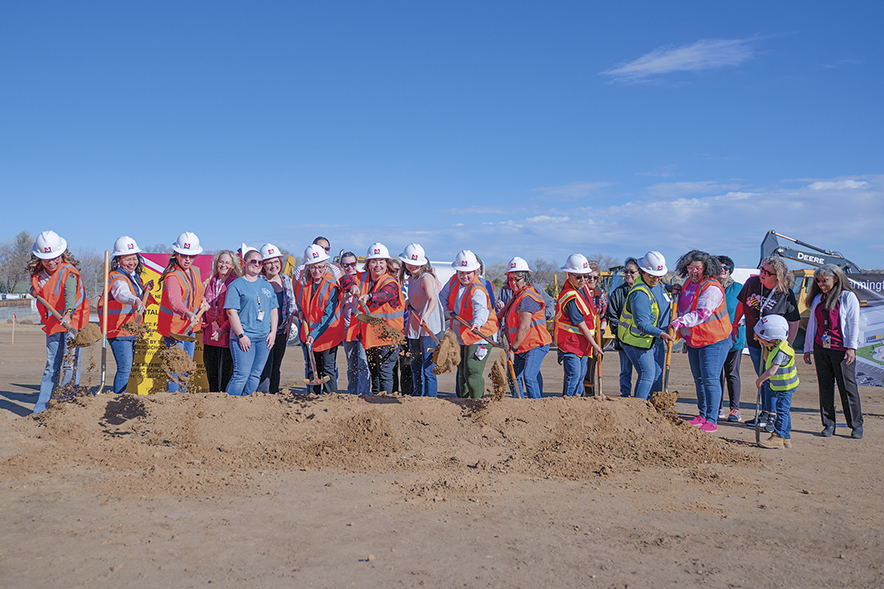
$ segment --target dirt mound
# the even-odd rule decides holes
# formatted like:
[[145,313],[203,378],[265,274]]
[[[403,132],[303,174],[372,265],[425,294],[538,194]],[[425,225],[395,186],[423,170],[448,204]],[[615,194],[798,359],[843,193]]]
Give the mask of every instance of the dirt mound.
[[673,409],[678,398],[678,392],[676,391],[662,392],[664,391],[653,392],[648,402],[659,412],[663,414],[667,414]]
[[498,359],[493,364],[491,370],[491,378],[493,390],[492,399],[495,400],[501,400],[506,397],[507,387],[507,374],[505,361],[502,359]]
[[0,473],[15,476],[51,472],[71,464],[105,472],[107,476],[95,486],[97,491],[112,494],[212,496],[215,492],[239,492],[259,486],[258,472],[293,469],[329,468],[355,472],[436,472],[435,477],[465,490],[486,484],[480,477],[503,472],[534,476],[582,479],[645,467],[688,467],[706,463],[745,463],[751,459],[725,442],[683,424],[669,421],[642,400],[573,399],[551,398],[529,401],[505,399],[500,402],[399,397],[334,395],[315,397],[258,394],[236,399],[222,393],[190,394],[157,393],[148,396],[112,395],[74,398],[71,403],[57,404],[37,416],[16,421],[15,426],[29,443],[24,450],[0,463]]
[[406,338],[402,332],[394,328],[387,325],[381,325],[377,331],[380,338],[391,341],[396,343],[400,343],[404,342]]
[[75,336],[70,342],[70,347],[85,347],[93,344],[102,339],[102,332],[98,325],[93,323],[87,323],[84,327],[77,332]]
[[438,375],[448,372],[454,367],[460,364],[461,360],[460,347],[455,335],[452,331],[447,331],[440,341],[438,346],[432,352],[434,367],[433,372]]

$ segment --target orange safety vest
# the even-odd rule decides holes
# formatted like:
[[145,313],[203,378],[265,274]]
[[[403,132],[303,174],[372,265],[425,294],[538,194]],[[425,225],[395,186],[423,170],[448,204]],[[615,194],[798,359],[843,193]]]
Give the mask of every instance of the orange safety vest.
[[[136,285],[129,274],[116,270],[109,273],[108,290],[108,303],[107,312],[108,316],[107,327],[107,338],[135,335],[121,327],[129,321],[138,322],[138,317],[135,305],[123,304],[110,297],[110,292],[115,282],[123,281],[129,284],[131,293],[136,296],[140,286],[143,291],[143,284]],[[98,305],[99,323],[103,327],[103,319],[102,304],[100,300]]]
[[716,288],[722,292],[722,301],[713,314],[704,323],[690,328],[690,347],[697,348],[720,342],[730,336],[732,328],[726,304],[723,286],[715,279],[707,278],[698,288],[692,302],[691,311],[695,311],[702,293],[708,288]]
[[598,319],[592,300],[591,294],[587,292],[586,287],[576,290],[570,282],[566,282],[557,302],[554,323],[555,338],[557,347],[563,352],[573,353],[582,357],[591,357],[593,349],[589,341],[578,327],[572,323],[565,310],[566,304],[572,300],[576,303],[578,309],[585,319],[586,326],[593,332]]
[[544,346],[551,343],[552,338],[546,327],[546,320],[544,310],[544,300],[534,286],[528,286],[514,296],[500,313],[506,324],[510,344],[514,342],[520,328],[519,306],[523,298],[527,297],[539,303],[541,307],[537,312],[532,314],[529,327],[525,337],[518,348],[513,351],[517,353],[523,353],[535,348]]
[[343,298],[338,281],[334,277],[329,269],[323,276],[319,289],[315,293],[313,281],[298,288],[298,297],[299,305],[306,318],[306,325],[300,331],[301,342],[305,342],[310,333],[322,322],[324,311],[334,290],[338,290],[338,300],[334,310],[332,318],[326,329],[317,337],[312,346],[313,350],[319,352],[327,350],[341,343],[345,335],[345,326],[342,312]]
[[485,295],[486,305],[490,313],[487,322],[477,330],[483,337],[478,336],[471,330],[456,320],[451,321],[451,327],[456,330],[459,338],[467,347],[484,339],[490,339],[498,330],[498,322],[496,313],[491,303],[489,294],[476,274],[471,282],[466,288],[460,300],[460,306],[456,309],[457,296],[460,286],[456,273],[449,281],[448,310],[453,312],[470,325],[474,318],[474,311],[471,299],[474,292],[477,288]]
[[[370,311],[372,315],[385,318],[387,326],[403,332],[404,326],[405,300],[401,288],[397,281],[386,273],[377,281],[372,289],[369,288],[370,282],[370,272],[366,271],[359,275],[360,296],[378,291],[389,283],[395,284],[399,304],[397,309],[392,303],[385,303]],[[357,333],[362,341],[363,347],[367,349],[395,344],[396,342],[390,339],[382,337],[379,332],[382,326],[376,326],[360,322],[354,316],[351,320],[351,330],[355,327]]]
[[[190,328],[190,322],[186,315],[178,315],[172,310],[166,287],[166,280],[163,278],[162,295],[158,316],[157,331],[160,335],[167,336],[173,334],[185,334]],[[168,276],[173,274],[177,276],[181,290],[181,297],[189,311],[194,311],[199,308],[203,298],[204,290],[198,268],[190,266],[187,276],[181,268],[176,266],[176,269],[169,272]]]
[[[68,262],[62,262],[56,271],[42,287],[38,287],[38,274],[31,276],[31,284],[34,291],[47,301],[50,306],[62,315],[65,311],[65,300],[64,285],[70,275],[76,276],[77,283],[75,304],[70,323],[73,329],[79,330],[89,322],[90,308],[83,283],[77,268]],[[43,324],[43,331],[49,335],[67,331],[57,318],[38,300],[37,304]]]

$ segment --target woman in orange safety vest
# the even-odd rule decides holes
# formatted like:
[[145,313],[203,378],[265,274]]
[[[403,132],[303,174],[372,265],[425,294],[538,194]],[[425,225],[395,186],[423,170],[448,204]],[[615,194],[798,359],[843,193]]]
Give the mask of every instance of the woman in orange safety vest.
[[568,278],[558,298],[554,323],[556,343],[564,370],[564,396],[579,396],[582,390],[589,357],[594,353],[600,358],[604,353],[593,335],[599,318],[592,301],[592,293],[586,286],[588,277],[592,269],[587,259],[581,254],[571,254],[562,269],[568,273]]
[[[194,233],[186,232],[181,234],[173,245],[173,254],[160,278],[162,294],[158,317],[157,332],[163,336],[166,347],[177,346],[183,349],[189,356],[194,357],[195,341],[180,341],[171,337],[172,334],[193,336],[194,329],[200,325],[199,312],[208,310],[209,306],[204,299],[204,288],[199,271],[193,264],[197,255],[203,251],[198,238]],[[168,382],[168,392],[177,392],[179,388],[175,375]]]
[[[141,323],[145,302],[153,286],[152,280],[145,285],[142,280],[143,263],[140,255],[141,251],[134,239],[126,235],[115,240],[111,265],[108,279],[109,285],[107,308],[107,336],[117,367],[113,387],[114,393],[124,393],[127,388],[134,358],[134,348],[139,337],[123,327],[128,323]],[[99,303],[99,319],[103,326],[104,319],[101,304]]]
[[305,268],[301,275],[297,293],[300,318],[302,322],[300,337],[306,348],[312,350],[318,374],[313,374],[309,360],[307,366],[309,380],[329,376],[328,382],[310,387],[312,393],[337,393],[337,377],[336,358],[338,347],[345,335],[345,326],[342,311],[342,299],[340,285],[328,265],[329,255],[320,245],[313,244],[307,247],[304,254]]
[[43,303],[38,301],[37,305],[46,335],[47,361],[33,413],[39,413],[45,409],[55,388],[64,385],[70,380],[79,385],[79,348],[74,348],[72,355],[72,365],[61,374],[68,343],[72,337],[71,330],[76,331],[85,326],[89,318],[89,304],[78,268],[79,264],[67,250],[67,242],[53,231],[45,231],[36,237],[28,267],[31,277],[31,294],[41,296],[52,309],[62,316],[60,321]]
[[725,360],[730,349],[731,324],[727,308],[724,290],[717,278],[723,271],[719,260],[703,251],[693,250],[679,258],[675,272],[682,278],[689,278],[681,288],[677,304],[678,316],[668,326],[677,330],[685,342],[696,389],[699,414],[689,423],[709,433],[716,431],[722,392],[721,374]]
[[547,355],[552,339],[546,327],[545,304],[543,297],[530,282],[530,269],[526,261],[519,257],[514,257],[509,263],[507,273],[507,283],[514,295],[503,308],[499,317],[500,321],[506,325],[506,332],[509,343],[508,360],[513,363],[517,382],[514,386],[524,377],[526,397],[539,399],[542,395],[543,385],[540,369],[543,359]]
[[380,243],[374,243],[368,249],[365,261],[366,270],[359,275],[357,284],[350,287],[352,294],[357,297],[359,310],[385,319],[384,325],[377,326],[352,320],[349,329],[357,335],[365,348],[371,379],[372,391],[384,391],[392,394],[394,384],[393,373],[398,357],[399,344],[387,336],[381,330],[385,326],[402,332],[404,325],[405,301],[400,284],[388,272],[390,256],[387,247]]
[[463,250],[456,255],[452,266],[457,272],[443,288],[440,297],[445,314],[451,321],[451,330],[455,333],[460,344],[461,358],[460,370],[458,374],[458,395],[464,398],[481,398],[484,393],[484,381],[483,372],[488,359],[489,347],[488,341],[498,330],[497,317],[488,292],[478,276],[480,265],[476,255],[471,250]]

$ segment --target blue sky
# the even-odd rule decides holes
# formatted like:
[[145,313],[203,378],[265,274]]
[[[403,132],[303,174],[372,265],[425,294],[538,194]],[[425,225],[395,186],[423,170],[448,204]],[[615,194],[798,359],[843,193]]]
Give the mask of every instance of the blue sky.
[[270,242],[299,253],[319,233],[340,247],[362,252],[376,240],[398,253],[412,240],[422,244],[432,259],[451,259],[459,249],[471,248],[488,261],[539,257],[562,262],[572,252],[622,257],[657,248],[671,261],[691,248],[730,254],[740,265],[755,266],[761,240],[769,229],[842,253],[863,267],[884,268],[884,152],[882,2],[337,2],[49,2],[13,0],[0,4],[0,192],[4,203],[0,238],[52,228],[67,238],[73,248],[108,249],[118,235],[129,234],[143,246],[172,242],[182,230],[194,231],[212,249]]

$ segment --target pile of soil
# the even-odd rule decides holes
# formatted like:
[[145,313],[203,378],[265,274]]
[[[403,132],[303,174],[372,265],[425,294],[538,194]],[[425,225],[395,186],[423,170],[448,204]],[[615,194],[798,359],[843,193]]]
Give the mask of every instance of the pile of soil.
[[671,411],[674,411],[674,406],[678,399],[678,392],[676,391],[662,392],[664,391],[659,391],[652,394],[648,401],[659,413],[666,414]]
[[402,332],[385,324],[380,326],[377,331],[380,338],[385,340],[389,340],[399,344],[407,340]]
[[636,399],[546,398],[528,403],[518,400],[487,401],[333,395],[319,397],[268,395],[234,398],[222,393],[186,394],[157,393],[148,396],[106,395],[79,398],[14,424],[24,438],[43,441],[0,463],[0,474],[17,476],[49,472],[74,464],[107,472],[95,490],[115,495],[168,493],[201,497],[250,489],[255,471],[326,468],[354,472],[417,472],[470,487],[489,472],[579,480],[644,467],[688,467],[706,463],[737,464],[752,460],[724,441],[663,417],[647,403]]
[[69,344],[72,347],[87,347],[101,340],[102,338],[102,332],[98,325],[93,323],[87,323],[83,328],[79,330]]
[[375,326],[385,325],[385,321],[383,318],[375,316],[363,314],[359,314],[356,318],[360,321]]
[[455,335],[452,331],[447,331],[440,341],[438,346],[433,350],[432,354],[434,365],[433,372],[438,375],[451,371],[452,368],[460,364],[461,360],[460,347]]

